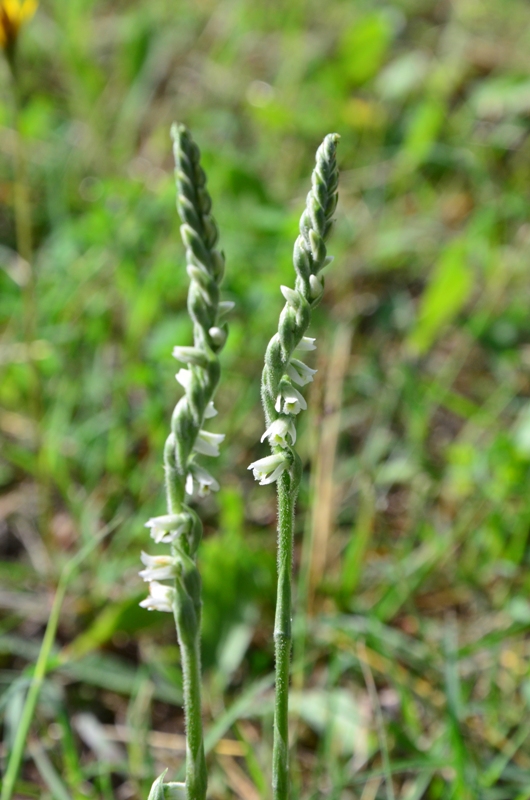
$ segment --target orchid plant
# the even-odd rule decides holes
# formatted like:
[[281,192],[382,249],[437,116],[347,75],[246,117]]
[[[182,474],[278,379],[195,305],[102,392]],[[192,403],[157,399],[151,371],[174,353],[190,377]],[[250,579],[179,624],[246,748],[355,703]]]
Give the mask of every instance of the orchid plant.
[[[219,354],[226,340],[227,328],[222,316],[234,305],[219,300],[219,289],[224,271],[224,257],[217,248],[218,232],[211,214],[211,201],[206,188],[206,179],[199,162],[199,150],[184,126],[172,127],[176,165],[177,205],[182,222],[181,233],[186,249],[187,271],[191,281],[187,305],[194,324],[194,346],[176,346],[172,355],[186,365],[175,376],[185,392],[174,411],[164,454],[167,502],[167,513],[146,522],[155,544],[169,544],[169,553],[154,555],[143,553],[141,577],[149,583],[149,595],[141,604],[144,608],[174,613],[182,661],[186,726],[186,784],[164,783],[164,773],[153,784],[149,800],[184,797],[188,800],[206,800],[207,782],[201,715],[200,631],[201,609],[201,582],[195,559],[203,530],[199,516],[185,501],[195,495],[202,497],[220,488],[218,482],[197,460],[198,456],[217,456],[224,436],[204,430],[204,422],[217,414],[212,401],[220,376]],[[288,699],[291,647],[291,594],[294,512],[302,471],[301,461],[295,449],[297,415],[308,407],[300,389],[313,380],[314,370],[297,357],[315,349],[315,339],[306,336],[312,310],[323,296],[322,270],[333,260],[326,253],[325,241],[330,231],[337,202],[338,171],[336,161],[337,134],[327,135],[317,152],[311,187],[300,223],[300,233],[294,245],[295,288],[280,287],[286,303],[279,320],[279,328],[267,347],[262,380],[262,398],[267,427],[260,441],[268,440],[272,453],[249,466],[261,486],[278,482],[278,585],[274,637],[275,641],[276,675],[273,762],[273,800],[288,800],[290,792],[288,725]]]
[[295,288],[281,287],[286,304],[280,316],[278,331],[268,345],[262,377],[262,399],[267,427],[261,441],[267,438],[273,454],[252,463],[249,467],[261,485],[277,482],[278,496],[278,581],[274,635],[276,671],[273,761],[273,800],[288,800],[290,793],[288,725],[288,701],[291,646],[291,587],[293,556],[293,536],[295,504],[301,479],[302,465],[294,446],[296,442],[296,416],[308,406],[299,388],[312,381],[315,371],[294,355],[315,349],[315,339],[306,336],[312,310],[321,300],[324,288],[321,272],[333,259],[326,254],[325,241],[330,231],[337,202],[338,174],[336,159],[337,134],[328,134],[318,149],[312,184],[300,222],[300,233],[294,245],[293,261],[296,274]]
[[187,271],[190,278],[188,310],[193,322],[194,346],[176,346],[172,355],[186,366],[177,372],[176,379],[185,391],[172,414],[171,431],[165,443],[164,460],[167,513],[149,520],[146,524],[155,543],[169,545],[169,553],[158,555],[142,554],[143,569],[139,575],[149,583],[149,595],[141,604],[144,608],[174,613],[182,663],[186,728],[186,784],[163,784],[163,775],[155,781],[151,791],[152,798],[164,796],[164,786],[170,787],[173,796],[184,793],[188,800],[205,800],[207,784],[201,709],[200,627],[201,621],[201,581],[196,562],[197,551],[202,535],[202,522],[187,501],[195,495],[202,497],[219,489],[219,484],[198,460],[198,456],[217,456],[224,436],[203,429],[204,422],[218,414],[212,402],[220,374],[219,354],[227,338],[227,326],[223,318],[234,304],[220,301],[220,286],[224,272],[224,255],[217,249],[218,231],[211,213],[211,200],[206,187],[206,178],[201,166],[199,150],[185,126],[175,125],[172,129],[174,148],[178,211],[182,221],[181,235],[186,248]]

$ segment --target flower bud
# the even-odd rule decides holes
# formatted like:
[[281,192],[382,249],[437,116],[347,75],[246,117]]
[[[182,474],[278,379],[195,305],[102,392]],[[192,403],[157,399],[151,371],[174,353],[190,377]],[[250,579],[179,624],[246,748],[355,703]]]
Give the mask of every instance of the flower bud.
[[227,335],[225,331],[219,327],[216,326],[209,328],[209,334],[214,344],[218,347],[222,347],[226,341]]
[[298,292],[288,287],[282,285],[280,288],[282,294],[289,305],[296,310],[300,307],[301,303],[300,297]]

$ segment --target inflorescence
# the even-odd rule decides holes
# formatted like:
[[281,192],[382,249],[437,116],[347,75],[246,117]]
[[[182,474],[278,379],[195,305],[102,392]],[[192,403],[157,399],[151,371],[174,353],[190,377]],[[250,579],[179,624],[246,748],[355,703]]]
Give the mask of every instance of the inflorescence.
[[305,336],[310,320],[311,311],[321,300],[324,288],[321,272],[333,259],[326,255],[325,240],[331,228],[332,218],[337,202],[338,172],[336,162],[336,146],[339,134],[328,134],[317,151],[311,186],[300,222],[300,233],[294,245],[293,261],[297,277],[294,289],[281,285],[281,291],[286,303],[280,317],[278,333],[274,335],[267,349],[262,379],[262,398],[267,426],[261,441],[268,439],[273,454],[250,464],[254,477],[262,485],[275,482],[297,457],[292,448],[296,441],[295,420],[300,411],[307,409],[307,404],[299,389],[312,381],[315,371],[294,355],[315,349],[315,339]]

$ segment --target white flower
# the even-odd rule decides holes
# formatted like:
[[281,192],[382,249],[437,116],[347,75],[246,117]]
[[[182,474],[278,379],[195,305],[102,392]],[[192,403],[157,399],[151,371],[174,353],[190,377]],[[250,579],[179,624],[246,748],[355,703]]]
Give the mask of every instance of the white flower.
[[323,294],[324,287],[322,278],[318,276],[314,275],[310,275],[309,280],[311,292],[311,296],[314,301]]
[[278,445],[284,447],[288,447],[287,436],[288,434],[291,440],[290,444],[294,445],[296,441],[296,430],[293,419],[290,417],[281,417],[273,422],[265,432],[261,439],[262,443],[265,438],[268,438],[271,446]]
[[173,357],[184,363],[191,364],[205,368],[208,366],[208,362],[206,354],[200,349],[192,346],[175,346],[172,353]]
[[190,467],[191,471],[187,475],[185,490],[189,495],[193,495],[196,488],[197,488],[199,497],[205,497],[212,491],[218,491],[220,487],[217,481],[203,468],[196,464],[194,464]]
[[176,576],[176,566],[175,559],[168,555],[152,556],[142,551],[141,559],[146,568],[139,573],[140,577],[145,581],[167,580]]
[[193,449],[197,452],[209,456],[219,456],[219,446],[225,438],[225,434],[216,434],[208,432],[204,430],[200,430],[198,434]]
[[285,299],[287,303],[291,306],[296,310],[300,307],[301,301],[299,294],[297,291],[281,284],[280,288],[281,292]]
[[[184,368],[181,368],[175,376],[178,383],[186,390],[188,390],[192,377],[191,371]],[[214,406],[213,401],[210,401],[208,404],[204,413],[204,418],[207,419],[212,418],[217,415],[217,411]]]
[[139,605],[150,610],[155,610],[167,612],[173,612],[173,603],[175,595],[175,589],[157,582],[158,581],[152,581],[149,585],[149,596],[144,600]]
[[215,346],[222,347],[226,340],[227,336],[226,332],[221,328],[217,326],[209,327],[209,334],[213,341]]
[[291,359],[287,366],[287,373],[294,382],[301,386],[313,381],[313,375],[318,371],[308,367],[308,366],[301,361],[295,358],[291,358]]
[[254,478],[259,481],[260,485],[264,485],[269,484],[277,480],[280,475],[288,468],[288,460],[281,454],[276,454],[261,459],[250,464],[248,468],[253,470]]
[[307,409],[307,403],[301,394],[294,387],[287,385],[283,385],[276,401],[275,408],[278,413],[289,414],[298,414],[302,410]]
[[315,344],[315,338],[303,336],[299,344],[297,345],[296,349],[302,351],[309,351],[317,349]]
[[183,388],[187,390],[190,384],[192,377],[191,371],[182,367],[175,376],[177,381]]
[[215,417],[218,413],[214,406],[213,401],[210,401],[207,406],[204,413],[204,417],[205,419],[209,419]]
[[235,303],[232,301],[221,301],[218,305],[218,318],[219,320],[228,313],[235,307]]
[[167,543],[171,542],[186,529],[189,523],[189,517],[184,514],[177,514],[173,515],[164,515],[149,519],[145,526],[150,528],[150,535],[156,543],[164,542]]

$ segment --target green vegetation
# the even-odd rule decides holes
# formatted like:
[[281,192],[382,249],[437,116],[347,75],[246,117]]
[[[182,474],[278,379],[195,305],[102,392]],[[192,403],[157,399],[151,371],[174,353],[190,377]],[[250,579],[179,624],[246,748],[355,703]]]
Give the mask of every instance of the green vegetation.
[[[283,303],[279,284],[292,285],[292,250],[316,148],[327,131],[339,132],[340,195],[325,293],[307,333],[318,341],[307,411],[299,420],[297,448],[303,463],[295,536],[295,598],[290,732],[293,797],[302,800],[523,800],[530,797],[530,593],[529,566],[530,480],[530,187],[528,38],[530,7],[522,0],[300,2],[85,0],[45,0],[19,37],[19,121],[14,118],[10,74],[4,59],[0,67],[0,559],[0,702],[3,762],[15,750],[32,675],[41,682],[15,793],[20,798],[140,800],[166,765],[168,780],[183,780],[184,750],[180,661],[171,618],[138,607],[146,591],[138,574],[138,553],[150,543],[144,521],[164,509],[161,461],[170,415],[179,394],[171,348],[193,342],[186,304],[188,285],[176,207],[169,124],[184,121],[200,146],[227,262],[222,298],[235,301],[216,402],[226,443],[210,469],[222,488],[200,506],[205,529],[198,557],[203,586],[204,725],[211,798],[270,799],[275,578],[275,488],[256,486],[246,466],[264,455],[259,390],[263,356]],[[17,253],[14,207],[24,203],[21,178],[29,188],[33,241],[32,273]]]

